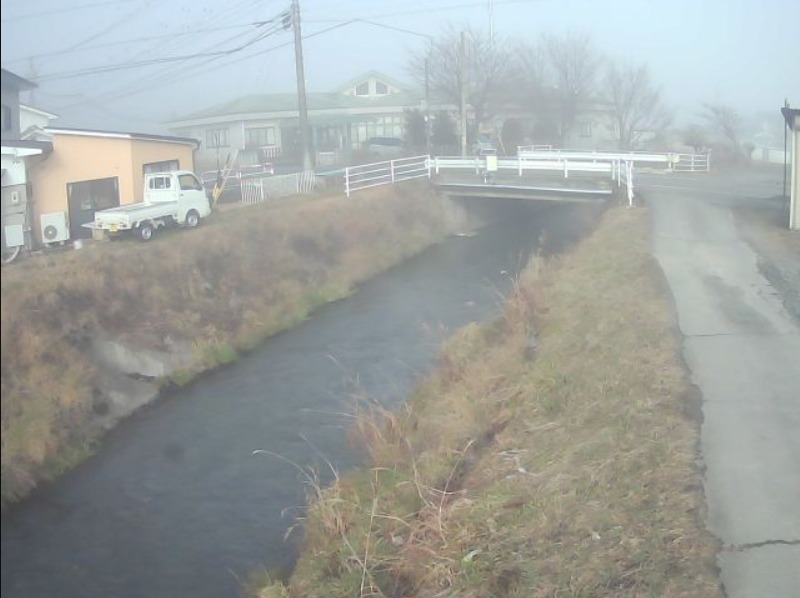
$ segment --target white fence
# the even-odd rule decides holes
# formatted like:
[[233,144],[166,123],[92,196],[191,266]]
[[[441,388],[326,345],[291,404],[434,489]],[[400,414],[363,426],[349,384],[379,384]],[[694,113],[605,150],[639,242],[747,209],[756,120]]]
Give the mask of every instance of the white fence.
[[312,170],[292,174],[254,178],[241,178],[241,200],[243,204],[250,205],[274,199],[308,193],[316,189],[320,183]]
[[710,158],[709,154],[677,154],[678,161],[673,166],[673,170],[677,172],[710,172]]
[[430,156],[424,155],[348,167],[344,169],[345,194],[349,197],[352,192],[359,190],[402,181],[430,177]]

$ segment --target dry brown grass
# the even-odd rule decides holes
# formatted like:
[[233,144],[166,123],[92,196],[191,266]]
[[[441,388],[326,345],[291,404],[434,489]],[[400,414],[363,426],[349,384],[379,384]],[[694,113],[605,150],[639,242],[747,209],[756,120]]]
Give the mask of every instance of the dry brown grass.
[[[544,267],[537,259],[516,286],[503,317],[489,325],[464,327],[443,349],[441,367],[422,384],[404,410],[392,413],[373,405],[358,412],[353,433],[363,439],[371,460],[369,468],[340,478],[316,497],[307,514],[305,547],[288,589],[296,597],[411,596],[720,596],[714,565],[715,544],[703,529],[703,501],[695,459],[699,425],[688,416],[690,391],[679,357],[671,311],[663,295],[663,281],[648,252],[645,210],[611,209],[595,233],[570,254]],[[534,356],[532,329],[538,333]]]
[[357,283],[421,250],[444,236],[440,207],[427,186],[411,184],[359,193],[353,197],[323,196],[218,212],[198,231],[166,231],[148,245],[129,240],[93,245],[81,250],[41,256],[3,269],[0,316],[2,353],[2,504],[28,493],[39,478],[54,475],[86,453],[95,433],[89,427],[97,369],[87,355],[86,340],[97,335],[115,338],[135,347],[165,347],[169,339],[190,341],[196,347],[196,367],[175,377],[183,382],[197,372],[234,359],[239,351],[251,349],[271,334],[304,319],[316,306],[346,296]]

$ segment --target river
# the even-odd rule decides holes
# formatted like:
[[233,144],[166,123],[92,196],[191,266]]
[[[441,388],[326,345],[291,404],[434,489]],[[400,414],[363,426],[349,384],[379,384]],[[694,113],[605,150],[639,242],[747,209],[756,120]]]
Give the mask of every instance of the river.
[[345,437],[355,391],[395,406],[434,363],[441,341],[453,330],[471,321],[483,321],[496,313],[513,277],[543,237],[545,253],[559,251],[579,234],[573,224],[585,214],[588,207],[543,206],[522,202],[497,202],[497,221],[472,236],[453,237],[362,285],[351,297],[321,308],[302,324],[274,337],[236,363],[209,374],[129,418],[107,436],[97,454],[2,516],[2,591],[4,597],[123,598],[214,598],[240,595],[243,583],[256,571],[290,568],[297,549],[283,538],[303,502],[303,486],[296,468],[285,460],[257,450],[273,452],[304,467],[315,463],[325,472],[324,458],[343,471],[355,464],[358,456]]

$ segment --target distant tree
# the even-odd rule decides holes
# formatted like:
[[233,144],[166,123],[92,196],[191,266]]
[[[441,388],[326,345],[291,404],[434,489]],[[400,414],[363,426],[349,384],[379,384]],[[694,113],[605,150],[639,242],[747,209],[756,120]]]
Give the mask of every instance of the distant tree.
[[416,148],[420,148],[425,147],[426,143],[425,126],[426,128],[425,116],[421,111],[417,109],[405,110],[404,116],[405,118],[405,140],[407,145]]
[[682,140],[684,144],[692,147],[696,153],[701,153],[708,150],[710,145],[708,137],[708,133],[706,129],[696,124],[691,124],[682,132]]
[[455,123],[450,115],[446,111],[441,111],[434,116],[432,126],[432,143],[437,146],[453,146],[458,144],[458,135]]
[[547,66],[551,83],[555,88],[558,107],[559,137],[562,145],[574,126],[576,115],[581,107],[590,101],[595,91],[595,80],[603,60],[588,35],[568,34],[562,37],[551,35],[544,36],[542,40],[543,55],[547,57]]
[[[492,117],[491,100],[496,92],[502,88],[509,75],[510,53],[505,41],[498,39],[491,40],[480,31],[469,28],[465,30],[466,45],[465,60],[466,82],[466,101],[472,112],[477,127]],[[425,84],[427,71],[427,82],[431,93],[460,108],[462,88],[462,70],[461,31],[450,27],[431,43],[428,49],[412,55],[408,70],[422,88]]]
[[504,121],[501,132],[501,143],[506,154],[515,154],[518,146],[521,145],[524,139],[524,133],[522,123],[519,119],[510,118]]
[[737,112],[730,106],[722,104],[714,104],[704,103],[701,117],[707,121],[712,128],[717,133],[734,148],[739,149],[740,144],[739,140],[741,121]]
[[604,83],[604,93],[613,110],[612,122],[619,150],[628,150],[634,147],[640,132],[646,131],[658,134],[670,124],[671,117],[662,104],[660,89],[653,86],[647,65],[631,66],[623,66],[612,63],[607,68]]

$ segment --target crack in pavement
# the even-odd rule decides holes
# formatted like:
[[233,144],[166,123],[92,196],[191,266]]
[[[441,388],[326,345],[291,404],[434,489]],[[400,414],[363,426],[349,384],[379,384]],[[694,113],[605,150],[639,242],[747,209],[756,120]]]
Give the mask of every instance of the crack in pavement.
[[766,541],[736,545],[731,544],[726,546],[724,549],[725,552],[739,552],[751,549],[765,547],[763,546],[778,545],[795,546],[800,544],[800,540],[768,540]]

